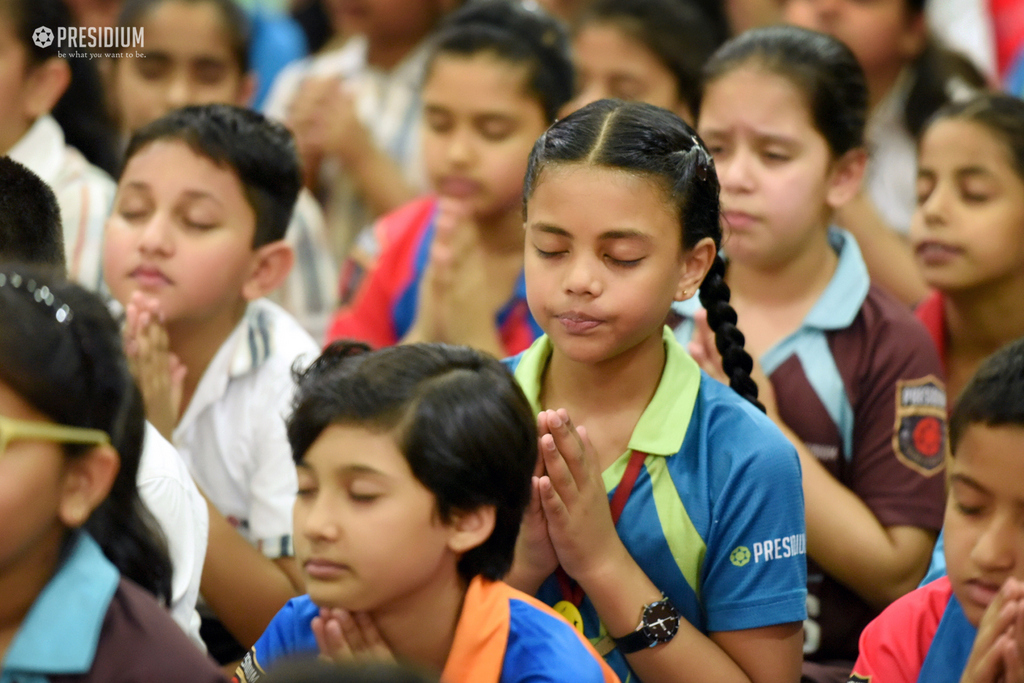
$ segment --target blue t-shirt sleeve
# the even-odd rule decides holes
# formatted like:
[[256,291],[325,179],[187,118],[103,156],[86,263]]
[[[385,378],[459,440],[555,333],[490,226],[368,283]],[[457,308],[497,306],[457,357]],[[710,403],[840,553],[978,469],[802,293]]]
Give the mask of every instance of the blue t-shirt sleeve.
[[541,611],[526,602],[513,599],[510,603],[510,629],[500,683],[605,683],[605,677],[597,660],[583,644],[579,636],[571,626],[560,618]]
[[306,655],[317,656],[318,648],[311,627],[311,620],[319,614],[319,607],[311,601],[307,594],[290,600],[273,618],[246,658],[252,656],[256,665],[263,671],[269,671],[275,663],[282,659]]
[[807,573],[804,505],[799,461],[794,448],[766,416],[751,409],[743,411],[754,425],[720,425],[723,447],[717,448],[713,462],[712,522],[702,574],[702,602],[706,611],[708,631],[732,631],[806,620],[806,589]]

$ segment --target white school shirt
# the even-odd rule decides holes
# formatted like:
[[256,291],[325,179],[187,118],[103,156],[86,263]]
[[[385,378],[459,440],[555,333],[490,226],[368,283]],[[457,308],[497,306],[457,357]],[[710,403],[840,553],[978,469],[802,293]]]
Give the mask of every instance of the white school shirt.
[[99,291],[102,284],[102,259],[104,226],[113,202],[116,186],[114,180],[103,170],[89,163],[79,151],[67,145],[60,125],[49,114],[38,118],[30,128],[9,151],[8,155],[34,172],[53,189],[60,208],[69,278],[93,291]]
[[170,614],[197,647],[204,651],[206,647],[199,633],[200,617],[196,608],[208,539],[209,520],[207,507],[178,451],[147,420],[143,447],[137,475],[137,486],[141,498],[156,520],[167,541],[167,547],[173,568]]
[[[338,49],[292,63],[279,74],[270,91],[263,111],[270,117],[283,121],[287,119],[289,109],[304,79],[311,77],[340,77],[344,82],[344,87],[354,94],[357,115],[379,148],[388,154],[401,169],[404,177],[414,187],[424,189],[426,185],[420,149],[421,100],[420,93],[428,51],[425,41],[407,55],[400,64],[387,71],[370,66],[367,62],[368,43],[364,36],[354,36]],[[321,169],[326,219],[335,258],[339,263],[344,259],[359,231],[375,219],[361,200],[354,183],[335,160],[327,160]]]
[[292,555],[292,510],[297,490],[297,476],[286,434],[285,419],[290,412],[294,385],[292,369],[297,362],[305,367],[320,354],[318,346],[297,321],[279,306],[263,298],[250,303],[241,321],[221,346],[200,379],[193,398],[173,433],[173,440],[200,487],[215,506],[244,537],[271,559]]

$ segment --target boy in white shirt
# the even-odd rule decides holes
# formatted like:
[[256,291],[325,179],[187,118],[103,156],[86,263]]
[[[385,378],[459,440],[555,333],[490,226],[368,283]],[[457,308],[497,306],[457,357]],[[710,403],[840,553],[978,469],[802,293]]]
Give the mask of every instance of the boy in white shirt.
[[[126,340],[128,353],[146,400],[148,418],[180,450],[211,505],[211,541],[203,576],[202,595],[234,637],[247,647],[301,583],[291,555],[291,515],[297,485],[283,420],[290,407],[293,365],[316,357],[318,346],[288,313],[263,298],[282,283],[292,266],[294,254],[284,238],[301,182],[297,155],[289,132],[256,113],[230,105],[204,105],[179,109],[140,129],[131,140],[105,236],[104,270],[108,288],[127,310]],[[222,516],[261,554],[231,543],[214,543],[216,530],[223,527]]]

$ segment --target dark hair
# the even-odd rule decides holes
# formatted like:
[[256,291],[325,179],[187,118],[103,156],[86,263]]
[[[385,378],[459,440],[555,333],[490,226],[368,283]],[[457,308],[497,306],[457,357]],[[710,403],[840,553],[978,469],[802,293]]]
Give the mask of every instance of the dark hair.
[[478,575],[497,581],[510,569],[521,520],[530,496],[530,483],[537,456],[537,435],[534,415],[524,394],[508,370],[496,359],[470,348],[440,344],[401,345],[372,352],[362,343],[340,341],[332,344],[299,378],[293,413],[288,421],[288,436],[296,463],[301,463],[308,450],[326,428],[333,424],[356,425],[372,431],[390,434],[408,462],[414,476],[436,497],[438,515],[445,521],[456,511],[470,512],[483,506],[495,506],[495,529],[483,544],[466,552],[458,561],[458,571],[466,581]]
[[726,38],[725,27],[716,24],[698,5],[678,0],[596,0],[583,14],[577,26],[577,32],[591,24],[610,24],[651,51],[675,77],[678,99],[686,104],[690,112],[696,113],[699,107],[701,90],[701,69],[716,49]]
[[815,128],[825,139],[835,158],[864,145],[864,133],[868,112],[868,93],[864,73],[852,52],[840,41],[825,34],[794,26],[772,26],[748,31],[725,43],[709,60],[704,69],[704,89],[716,80],[737,69],[751,64],[787,79],[804,94]]
[[148,14],[161,5],[168,2],[177,2],[189,5],[198,5],[207,4],[212,6],[220,18],[229,41],[231,52],[242,74],[248,72],[251,29],[250,21],[241,6],[233,0],[125,0],[118,17],[117,27],[135,27],[144,23]]
[[[122,351],[118,327],[100,298],[51,271],[7,263],[0,268],[0,380],[32,406],[58,424],[103,430],[120,456],[120,467],[108,497],[95,509],[84,526],[122,574],[167,603],[171,594],[172,567],[162,532],[138,495],[136,480],[142,447],[145,425],[143,401]],[[67,458],[87,453],[89,447],[65,446]]]
[[[719,186],[712,158],[693,130],[681,118],[666,110],[644,103],[613,100],[599,100],[584,107],[552,125],[535,144],[530,154],[524,188],[524,219],[528,211],[528,202],[547,165],[579,163],[642,174],[650,178],[666,191],[667,198],[678,213],[683,248],[693,248],[702,238],[711,237],[717,250],[721,245]],[[724,280],[725,264],[718,253],[700,288],[700,301],[707,311],[709,324],[715,332],[716,343],[732,388],[763,410],[757,399],[757,386],[750,376],[753,361],[744,348],[744,337],[736,326],[737,315],[729,303],[730,291]]]
[[383,662],[354,662],[343,664],[312,659],[288,662],[280,666],[275,666],[267,679],[271,683],[437,683],[438,678],[400,664]]
[[[61,126],[67,143],[77,149],[92,163],[110,173],[114,173],[117,165],[117,141],[115,128],[108,115],[104,99],[104,90],[97,66],[92,59],[66,59],[71,76],[69,85],[50,113]],[[18,41],[25,49],[30,67],[38,66],[52,58],[59,58],[56,35],[58,27],[73,26],[77,24],[64,0],[0,0],[0,12],[10,18]],[[44,48],[37,45],[31,36],[38,27],[50,28],[55,36],[52,42]]]
[[951,413],[949,427],[951,450],[954,455],[965,432],[971,424],[981,424],[989,427],[1008,426],[1024,428],[1024,337],[1006,345],[985,360],[962,391]]
[[1004,93],[981,93],[966,101],[950,103],[939,109],[922,130],[922,137],[935,122],[947,119],[960,119],[976,123],[986,128],[1006,146],[1014,169],[1023,182],[1024,180],[1024,100]]
[[[943,46],[934,36],[929,36],[922,51],[911,64],[912,83],[908,92],[904,109],[903,123],[912,136],[919,137],[926,123],[940,107],[962,98],[965,92],[986,90],[988,86],[985,76],[964,56]],[[918,17],[924,14],[927,0],[905,0],[907,11],[911,16]]]
[[135,154],[151,143],[160,140],[178,140],[185,143],[196,153],[232,170],[238,177],[256,217],[253,247],[257,248],[284,238],[302,182],[299,162],[292,134],[283,126],[268,119],[261,114],[245,108],[224,104],[210,104],[185,107],[171,112],[139,129],[131,138],[125,154],[125,167]]
[[554,121],[558,112],[574,94],[574,75],[568,35],[561,23],[541,9],[508,0],[481,0],[468,3],[448,17],[439,29],[427,67],[427,78],[434,61],[441,54],[451,54],[466,57],[488,52],[507,62],[528,67],[527,92],[539,100],[549,123]]
[[17,261],[29,264],[45,266],[61,271],[65,269],[65,257],[60,209],[52,189],[32,171],[9,157],[0,157],[0,253],[0,261]]

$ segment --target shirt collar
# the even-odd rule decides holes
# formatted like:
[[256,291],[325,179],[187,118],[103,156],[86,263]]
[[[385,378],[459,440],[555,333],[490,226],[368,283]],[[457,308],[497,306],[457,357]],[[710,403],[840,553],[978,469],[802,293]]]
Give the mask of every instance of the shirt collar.
[[53,184],[62,169],[62,164],[65,139],[60,125],[49,114],[39,117],[8,153],[11,158],[27,167],[49,184]]
[[[668,328],[663,327],[663,341],[666,351],[665,367],[654,395],[638,421],[629,441],[629,449],[653,455],[671,456],[680,451],[692,414],[701,380],[699,366],[685,351]],[[523,353],[515,372],[515,376],[535,412],[541,411],[539,397],[543,375],[552,351],[552,346],[548,335],[543,335]]]
[[1,668],[29,673],[68,674],[83,674],[91,668],[108,608],[120,582],[118,570],[109,562],[96,542],[86,532],[79,532],[65,561],[37,598],[16,635]]
[[[859,247],[854,237],[846,231],[834,226],[828,232],[829,242],[838,255],[837,267],[829,283],[802,323],[802,327],[823,330],[845,329],[852,323],[864,302],[870,287],[870,278]],[[673,304],[673,310],[687,318],[692,318],[702,307],[698,297],[694,297]]]

